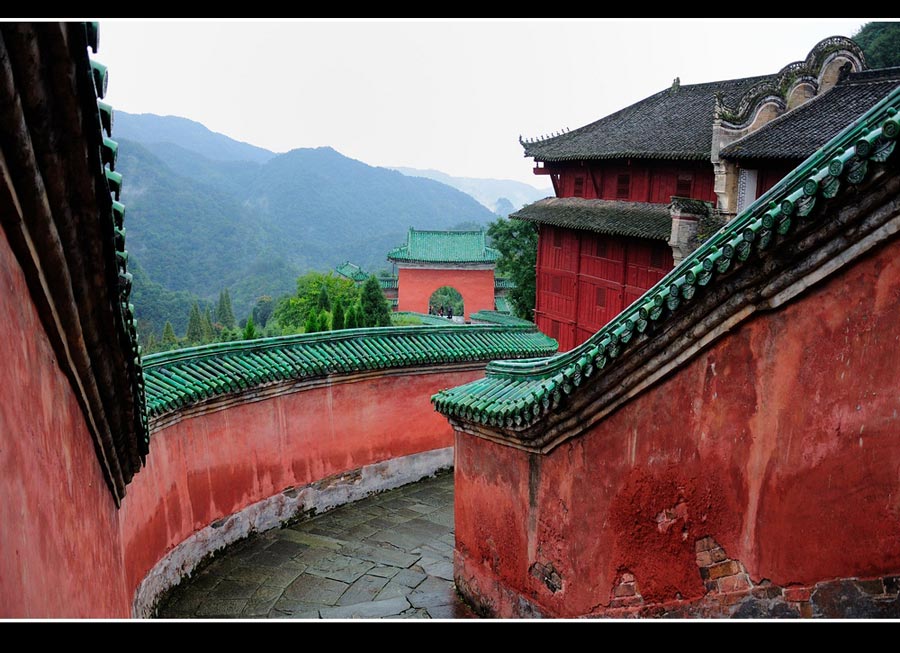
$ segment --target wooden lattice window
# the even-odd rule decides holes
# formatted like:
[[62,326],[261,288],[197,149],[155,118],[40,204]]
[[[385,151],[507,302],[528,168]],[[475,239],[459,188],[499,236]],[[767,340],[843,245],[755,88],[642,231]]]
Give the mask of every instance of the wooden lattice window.
[[658,248],[654,247],[651,251],[650,256],[650,266],[656,268],[663,268],[663,252]]
[[608,249],[606,240],[602,237],[597,237],[595,245],[595,256],[601,258],[608,258]]
[[563,245],[562,231],[558,229],[553,229],[553,246],[556,247],[561,248]]
[[675,193],[676,196],[688,198],[691,197],[693,177],[691,174],[682,174],[678,174]]
[[584,177],[580,176],[576,176],[574,180],[574,186],[573,195],[576,197],[584,197]]
[[551,321],[550,330],[550,336],[557,340],[559,339],[560,329],[560,323],[556,321]]
[[559,294],[561,291],[561,277],[557,276],[551,277],[550,288],[551,292]]
[[596,290],[596,305],[599,307],[606,307],[606,289],[603,287],[597,287]]
[[630,195],[630,174],[628,173],[617,174],[616,199],[628,199]]

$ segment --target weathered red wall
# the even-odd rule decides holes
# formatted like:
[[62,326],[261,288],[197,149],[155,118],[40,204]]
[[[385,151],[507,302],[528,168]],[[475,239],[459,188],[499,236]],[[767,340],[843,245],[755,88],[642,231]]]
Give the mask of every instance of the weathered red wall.
[[[847,577],[871,577],[900,572],[900,392],[900,243],[894,242],[774,313],[758,315],[586,432],[541,457],[463,434],[456,435],[456,524],[458,577],[474,586],[506,616],[518,613],[512,597],[524,596],[548,615],[569,616],[597,612],[609,605],[616,579],[625,571],[633,574],[646,603],[697,599],[706,592],[695,559],[695,541],[711,535],[731,558],[742,561],[754,583],[764,578],[781,587]],[[528,571],[533,562],[554,567],[563,586],[555,593]],[[658,522],[666,509],[678,517]]]
[[484,374],[477,370],[375,377],[355,383],[337,383],[195,416],[153,433],[147,465],[128,487],[121,509],[117,509],[105,484],[79,404],[57,362],[29,293],[21,270],[4,237],[0,235],[0,288],[7,299],[0,306],[0,385],[4,390],[0,411],[0,618],[129,617],[135,590],[152,566],[176,545],[210,523],[291,486],[303,486],[329,476],[397,457],[453,445],[453,433],[447,421],[433,410],[428,398],[440,389],[468,382]]
[[459,291],[463,298],[465,320],[469,318],[470,314],[482,310],[494,310],[494,270],[400,268],[398,276],[398,310],[427,313],[429,300],[434,291],[444,286],[450,286]]
[[336,384],[244,404],[190,418],[154,433],[147,465],[131,487],[123,505],[124,524],[123,533],[127,588],[132,592],[160,558],[193,533],[219,519],[292,486],[305,485],[335,474],[397,457],[452,446],[454,433],[445,419],[433,409],[428,398],[441,389],[474,380],[484,374],[481,370],[381,377],[357,383]]
[[0,618],[25,618],[109,616],[124,617],[130,614],[131,595],[125,587],[117,511],[100,469],[82,412],[68,381],[60,369],[27,288],[22,271],[0,229],[0,328],[0,387],[4,392],[0,405],[0,614]]

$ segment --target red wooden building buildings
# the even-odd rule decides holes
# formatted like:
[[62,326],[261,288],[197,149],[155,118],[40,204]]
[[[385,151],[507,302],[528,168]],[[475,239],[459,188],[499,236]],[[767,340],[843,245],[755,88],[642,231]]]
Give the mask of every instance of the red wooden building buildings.
[[900,70],[867,71],[863,54],[853,40],[833,36],[817,44],[803,61],[789,64],[776,74],[682,86],[677,78],[672,86],[591,124],[547,138],[521,141],[526,155],[535,158],[534,173],[551,177],[556,197],[538,201],[509,216],[535,222],[539,229],[535,321],[541,330],[559,341],[561,351],[580,344],[659,280],[696,246],[698,224],[710,217],[706,227],[726,222],[846,125],[848,107],[860,115],[900,83]]

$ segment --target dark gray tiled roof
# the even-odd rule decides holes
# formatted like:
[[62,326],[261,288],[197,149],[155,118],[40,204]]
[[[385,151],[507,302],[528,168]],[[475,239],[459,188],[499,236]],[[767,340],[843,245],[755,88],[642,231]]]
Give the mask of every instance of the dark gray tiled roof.
[[716,100],[714,95],[720,92],[725,105],[737,104],[745,92],[773,76],[752,77],[668,88],[584,127],[541,141],[523,143],[525,154],[541,161],[555,161],[579,159],[640,158],[708,160],[711,154],[712,130]]
[[662,240],[668,240],[671,232],[671,218],[667,205],[663,204],[576,198],[545,198],[524,207],[508,217],[613,235],[626,236]]
[[828,91],[773,120],[756,131],[730,144],[721,150],[720,156],[731,159],[805,159],[835,136],[855,118],[868,110],[900,84],[900,67],[851,74]]

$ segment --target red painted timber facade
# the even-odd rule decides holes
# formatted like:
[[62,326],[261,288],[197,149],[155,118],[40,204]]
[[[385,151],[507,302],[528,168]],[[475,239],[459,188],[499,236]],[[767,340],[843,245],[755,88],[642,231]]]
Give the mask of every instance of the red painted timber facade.
[[900,416],[900,360],[897,348],[900,319],[900,244],[896,239],[777,311],[752,318],[580,436],[541,456],[464,434],[456,435],[456,584],[500,616],[523,615],[522,599],[548,617],[604,614],[635,586],[643,604],[687,604],[700,600],[707,591],[698,566],[710,537],[720,546],[732,572],[742,563],[753,583],[766,579],[785,588],[785,600],[802,600],[816,581],[847,577],[870,578],[900,573],[900,448],[896,437]]
[[428,313],[429,301],[432,294],[442,286],[451,286],[462,294],[464,309],[464,317],[467,321],[471,313],[481,310],[494,310],[495,282],[493,269],[452,269],[400,267],[398,271],[398,310]]
[[[599,234],[585,230],[542,224],[540,228],[536,274],[535,322],[541,331],[558,340],[560,351],[566,351],[582,343],[655,283],[674,267],[671,247],[664,241]],[[581,197],[587,199],[620,200],[668,204],[675,195],[716,203],[713,168],[708,162],[673,162],[649,161],[553,163],[535,169],[536,173],[550,175],[557,197]]]
[[536,173],[550,175],[557,197],[582,197],[586,199],[620,200],[669,204],[671,196],[688,197],[715,203],[717,199],[713,189],[714,175],[710,162],[634,160],[624,161],[594,161],[569,164],[548,162],[542,167],[534,169]]
[[662,278],[674,266],[671,248],[663,241],[622,237],[612,237],[588,231],[541,224],[539,229],[537,265],[537,289],[535,321],[540,330],[558,341],[560,351],[566,351],[582,343]]
[[9,301],[3,302],[0,341],[0,381],[6,395],[0,405],[0,431],[5,435],[0,451],[0,552],[0,618],[125,618],[131,616],[134,591],[155,563],[200,528],[291,486],[302,486],[339,473],[397,457],[452,446],[452,427],[431,407],[428,397],[444,387],[468,382],[484,374],[482,370],[403,373],[377,376],[282,395],[188,418],[153,433],[152,455],[131,484],[118,511],[101,473],[89,431],[70,384],[61,371],[30,296],[22,271],[5,238],[0,236],[0,285]]

